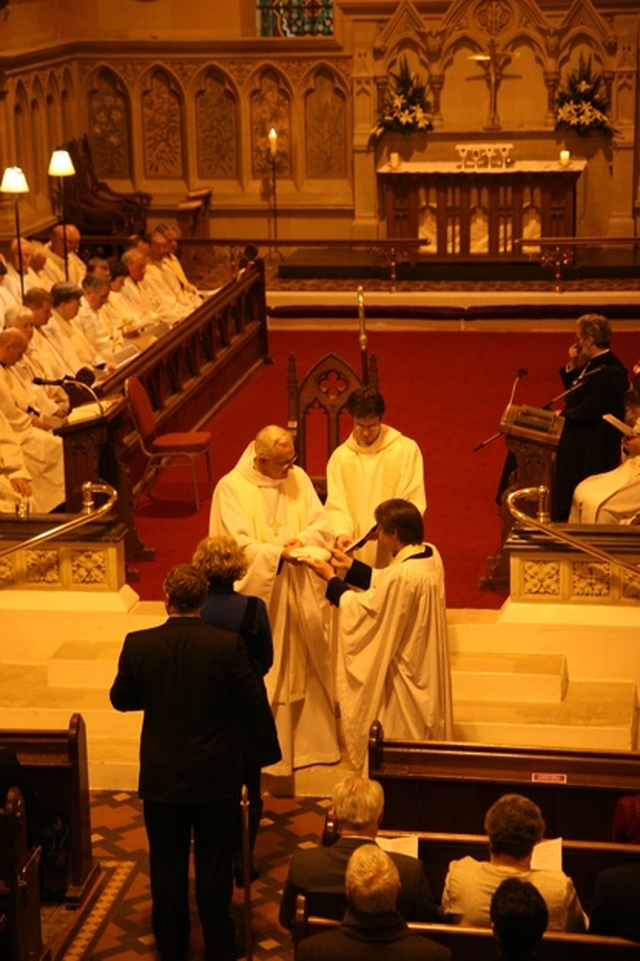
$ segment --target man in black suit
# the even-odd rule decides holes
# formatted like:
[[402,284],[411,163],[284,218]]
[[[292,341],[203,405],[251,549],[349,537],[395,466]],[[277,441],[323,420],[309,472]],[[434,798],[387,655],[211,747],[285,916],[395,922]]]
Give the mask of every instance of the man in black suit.
[[555,488],[553,494],[553,520],[562,521],[568,519],[574,488],[586,477],[611,470],[619,465],[621,456],[621,436],[617,429],[601,418],[608,413],[624,421],[624,396],[628,386],[627,370],[611,350],[611,329],[607,318],[597,314],[585,314],[578,319],[575,343],[570,347],[568,363],[559,371],[565,390],[569,390],[562,413],[564,425],[557,452]]
[[630,864],[601,871],[596,878],[590,919],[589,932],[595,934],[617,936],[640,942],[640,864]]
[[[280,906],[279,920],[282,927],[291,928],[297,893],[305,893],[310,914],[341,920],[346,909],[345,872],[349,859],[355,850],[364,845],[375,845],[375,838],[381,821],[384,803],[383,789],[378,782],[364,778],[348,777],[336,786],[333,797],[334,812],[341,838],[331,846],[298,851],[292,859]],[[401,886],[396,907],[405,920],[428,921],[442,921],[442,914],[435,902],[421,862],[416,858],[394,853],[391,856],[399,872]]]
[[208,626],[198,618],[209,587],[204,576],[192,566],[179,565],[170,571],[163,586],[168,620],[160,626],[127,634],[120,657],[118,672],[110,692],[111,704],[119,711],[144,710],[141,739],[139,788],[149,843],[153,930],[161,961],[184,961],[188,954],[189,928],[188,867],[191,839],[193,833],[197,904],[203,931],[207,961],[230,961],[235,958],[234,927],[230,914],[234,836],[241,781],[243,729],[254,739],[264,763],[273,763],[281,757],[273,720],[265,695],[253,672],[240,636]]
[[425,937],[410,932],[405,921],[396,909],[396,901],[401,885],[399,872],[391,857],[374,844],[365,844],[356,849],[349,859],[345,874],[346,895],[348,906],[339,928],[302,940],[297,946],[296,955],[297,961],[356,961],[444,961],[449,961],[451,954],[449,950]]

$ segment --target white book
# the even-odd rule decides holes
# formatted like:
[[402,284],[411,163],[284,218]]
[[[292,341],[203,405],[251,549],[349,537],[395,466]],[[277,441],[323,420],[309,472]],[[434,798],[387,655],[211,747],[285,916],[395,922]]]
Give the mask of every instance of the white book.
[[555,838],[553,839],[545,839],[534,846],[532,855],[531,864],[531,869],[562,870],[562,838]]
[[636,431],[618,418],[611,414],[603,414],[602,418],[616,428],[623,434],[628,437],[633,437],[638,436]]
[[414,835],[403,836],[391,838],[376,835],[376,841],[383,850],[388,853],[398,853],[418,858],[418,837]]

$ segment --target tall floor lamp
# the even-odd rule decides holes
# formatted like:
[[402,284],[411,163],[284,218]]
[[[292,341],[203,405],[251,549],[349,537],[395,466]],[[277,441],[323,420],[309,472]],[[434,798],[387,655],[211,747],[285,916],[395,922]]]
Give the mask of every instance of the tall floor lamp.
[[52,152],[47,175],[59,178],[59,195],[62,230],[65,273],[65,280],[69,281],[68,258],[66,228],[64,194],[64,178],[75,174],[75,169],[68,151],[60,149]]
[[271,164],[272,184],[273,223],[274,246],[274,255],[279,256],[278,243],[277,218],[277,173],[276,169],[278,136],[276,130],[272,127],[268,134],[270,160]]
[[24,287],[23,264],[20,229],[19,208],[19,194],[29,193],[29,187],[25,176],[21,168],[17,167],[6,167],[0,187],[0,192],[13,195],[15,216],[17,246],[20,280],[21,298],[24,299]]

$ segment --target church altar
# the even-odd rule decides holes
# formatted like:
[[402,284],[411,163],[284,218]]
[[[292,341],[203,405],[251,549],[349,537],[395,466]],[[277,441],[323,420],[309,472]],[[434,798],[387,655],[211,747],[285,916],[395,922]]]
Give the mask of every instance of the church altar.
[[452,258],[467,256],[509,258],[523,256],[515,242],[520,239],[530,240],[539,237],[567,237],[575,235],[576,183],[586,165],[587,160],[575,158],[567,166],[552,160],[517,161],[501,166],[469,166],[453,161],[387,163],[378,168],[377,173],[383,196],[388,238],[424,238],[421,254]]

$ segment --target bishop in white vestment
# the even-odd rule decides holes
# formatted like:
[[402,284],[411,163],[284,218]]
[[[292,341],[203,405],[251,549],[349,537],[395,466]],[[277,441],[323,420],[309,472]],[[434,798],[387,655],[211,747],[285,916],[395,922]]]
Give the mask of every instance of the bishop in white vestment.
[[[332,563],[308,562],[321,577],[328,581],[326,596],[339,610],[337,665],[337,693],[345,742],[351,763],[358,768],[364,764],[370,725],[375,719],[382,722],[385,737],[416,740],[447,740],[453,737],[452,701],[443,566],[436,547],[422,542],[422,518],[415,505],[400,499],[391,499],[378,506],[375,513],[379,538],[392,555],[391,565],[377,571],[335,549]],[[337,569],[347,570],[344,581],[334,574]]]
[[210,521],[210,535],[231,535],[244,548],[249,565],[247,575],[234,586],[242,594],[260,596],[267,606],[273,634],[274,663],[265,680],[284,758],[267,772],[288,777],[294,769],[318,763],[334,763],[340,759],[334,708],[333,660],[328,637],[329,608],[318,580],[295,556],[295,548],[311,546],[328,550],[334,541],[325,512],[306,473],[295,465],[294,447],[289,433],[278,427],[266,427],[246,449],[235,468],[221,479],[213,494]]

